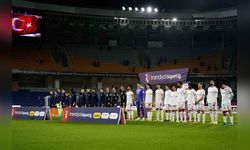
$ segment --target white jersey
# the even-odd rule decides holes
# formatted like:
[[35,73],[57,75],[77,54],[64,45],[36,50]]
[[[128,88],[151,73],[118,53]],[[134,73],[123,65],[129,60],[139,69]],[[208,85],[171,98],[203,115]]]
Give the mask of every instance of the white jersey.
[[186,92],[184,88],[177,88],[177,101],[180,103],[185,102],[185,92]]
[[207,97],[207,101],[208,103],[212,103],[217,102],[218,92],[218,88],[214,86],[210,86],[208,89]]
[[194,104],[196,99],[196,91],[193,89],[187,89],[187,92],[186,90],[188,104]]
[[127,105],[129,104],[132,104],[133,102],[133,97],[134,93],[131,91],[127,91],[126,93],[127,103],[126,101]]
[[162,89],[157,89],[155,92],[155,103],[161,103],[162,99],[162,94],[163,96],[164,92]]
[[147,89],[145,95],[145,103],[152,103],[153,99],[153,90],[151,89]]
[[197,102],[201,97],[203,99],[198,102],[200,104],[204,104],[205,90],[203,89],[198,89],[196,92],[196,98]]
[[228,86],[227,85],[224,89],[220,89],[221,94],[222,98],[222,103],[232,102],[231,101],[234,95],[231,88]]
[[170,105],[173,105],[171,106],[176,105],[177,105],[177,92],[175,91],[171,91],[170,94]]
[[164,101],[164,105],[169,104],[170,104],[170,96],[171,90],[166,90],[165,92]]

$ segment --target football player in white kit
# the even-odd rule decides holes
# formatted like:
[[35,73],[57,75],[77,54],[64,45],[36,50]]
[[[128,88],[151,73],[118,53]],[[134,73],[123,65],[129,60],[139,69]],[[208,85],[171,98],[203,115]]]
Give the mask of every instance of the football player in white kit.
[[221,108],[222,106],[223,116],[223,125],[226,125],[227,123],[227,112],[229,112],[230,118],[230,125],[233,125],[233,117],[231,107],[231,100],[232,100],[234,95],[231,88],[223,83],[221,85],[220,92],[222,97]]
[[128,120],[133,120],[134,116],[133,110],[132,109],[134,98],[134,93],[132,91],[130,86],[127,87],[126,97],[127,101],[126,99],[126,109],[128,116]]
[[145,107],[147,114],[146,112],[147,116],[147,120],[151,121],[152,119],[152,109],[153,95],[153,91],[150,84],[148,84],[146,85],[145,100]]
[[[183,88],[182,83],[183,82],[178,82],[177,85],[178,86],[177,91],[178,106],[179,116],[177,114],[178,118],[177,116],[177,122],[179,122],[179,118],[180,118],[180,122],[186,122],[186,118],[185,103],[186,99],[185,96],[186,90]],[[184,120],[183,118],[184,116]]]
[[171,120],[170,111],[170,95],[171,91],[168,85],[165,85],[165,89],[164,104],[164,108],[163,109],[165,114],[166,111],[166,120],[169,121]]
[[177,111],[176,104],[177,106],[177,91],[175,90],[177,90],[175,85],[172,85],[170,95],[170,106],[171,110],[170,117],[171,118],[170,122],[174,122],[175,120],[175,114]]
[[[156,121],[162,121],[163,121],[164,111],[163,113],[162,107],[163,109],[163,105],[164,91],[160,88],[162,87],[158,84],[156,85],[155,96],[155,100],[156,116]],[[161,120],[160,119],[160,111],[161,113]]]
[[197,109],[196,107],[198,113],[197,118],[198,116],[198,122],[200,122],[200,118],[202,113],[202,123],[205,124],[205,113],[204,106],[205,90],[203,88],[203,83],[199,82],[198,85],[198,90],[196,92],[196,105]]
[[218,90],[218,89],[215,85],[215,84],[214,80],[211,80],[210,82],[210,86],[208,87],[207,100],[209,110],[210,114],[211,122],[209,123],[213,124],[217,124],[218,117],[217,108],[218,104],[217,106]]
[[194,89],[192,84],[190,82],[188,85],[188,89],[186,91],[186,97],[188,105],[188,109],[189,113],[188,112],[189,117],[189,121],[192,122],[192,112],[194,117],[194,122],[196,122],[196,112],[195,105],[196,95],[196,91]]

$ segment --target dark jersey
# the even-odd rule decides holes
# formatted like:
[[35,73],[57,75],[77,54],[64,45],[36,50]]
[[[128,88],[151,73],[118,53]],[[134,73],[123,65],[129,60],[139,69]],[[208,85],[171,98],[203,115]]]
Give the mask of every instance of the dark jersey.
[[98,101],[99,101],[97,93],[92,92],[92,105],[93,107],[97,107],[98,105]]
[[122,107],[126,107],[126,91],[121,91],[120,94],[120,99],[121,103],[120,106]]
[[100,93],[99,102],[99,106],[101,107],[105,107],[106,102],[105,99],[105,93]]
[[105,97],[106,107],[111,107],[112,106],[111,102],[112,104],[112,96],[110,92],[109,92],[105,94]]
[[51,94],[49,97],[49,100],[50,108],[54,108],[55,107],[55,103],[54,98],[55,100],[54,95],[55,94]]
[[85,93],[80,93],[79,98],[79,102],[78,106],[81,107],[85,107],[86,103],[86,97]]
[[91,92],[87,92],[86,97],[86,106],[88,107],[92,107],[92,97]]
[[116,107],[118,104],[119,98],[119,94],[120,93],[116,92],[112,94],[112,107]]

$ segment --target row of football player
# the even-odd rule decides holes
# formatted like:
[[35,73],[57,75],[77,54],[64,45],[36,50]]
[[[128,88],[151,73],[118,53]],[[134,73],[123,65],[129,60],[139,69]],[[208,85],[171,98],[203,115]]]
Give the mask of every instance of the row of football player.
[[[171,121],[182,122],[187,122],[187,116],[190,122],[193,116],[195,122],[200,122],[202,115],[202,123],[205,123],[204,99],[206,96],[210,114],[211,124],[218,124],[218,110],[217,99],[219,91],[217,87],[216,88],[215,83],[212,79],[210,82],[210,86],[208,87],[207,94],[203,88],[203,83],[198,83],[197,88],[199,89],[195,90],[190,83],[187,89],[184,88],[181,82],[178,82],[177,85],[172,85],[170,88],[167,84],[165,87],[165,93],[160,85],[156,85],[156,89],[154,93],[149,83],[146,85],[145,100],[140,104],[145,106],[146,115],[148,120],[152,120],[152,107],[154,103],[156,111],[156,121],[163,121],[165,115],[167,120]],[[231,109],[231,101],[234,95],[231,88],[223,83],[220,83],[220,92],[222,99],[221,108],[223,112],[223,124],[227,124],[227,113],[229,113],[230,119],[230,124],[233,125],[233,117]],[[134,94],[129,88],[126,94],[127,100],[126,108],[127,114],[129,119],[133,118],[133,113],[132,109],[134,97]],[[142,120],[145,120],[143,107],[137,106],[138,114],[142,114]],[[140,85],[141,84],[137,85],[137,89],[144,88]],[[188,116],[186,114],[186,104],[187,102]],[[140,121],[140,116],[136,119]],[[135,94],[138,95],[138,93]]]

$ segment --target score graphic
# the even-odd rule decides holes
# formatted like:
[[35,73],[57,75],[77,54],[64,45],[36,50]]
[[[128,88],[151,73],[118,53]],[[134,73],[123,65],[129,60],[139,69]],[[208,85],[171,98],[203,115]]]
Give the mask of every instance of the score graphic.
[[41,33],[39,33],[39,25],[43,17],[35,15],[19,14],[13,14],[12,17],[12,30],[15,35],[23,36],[34,37],[40,37],[41,35]]

